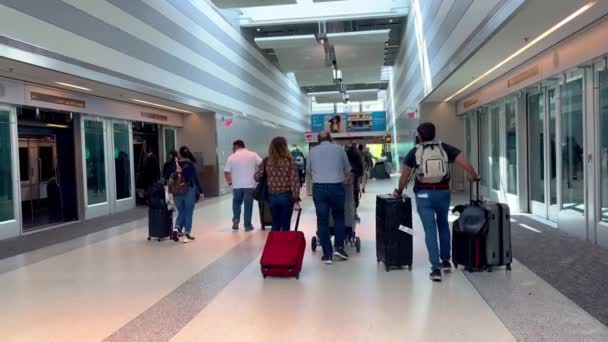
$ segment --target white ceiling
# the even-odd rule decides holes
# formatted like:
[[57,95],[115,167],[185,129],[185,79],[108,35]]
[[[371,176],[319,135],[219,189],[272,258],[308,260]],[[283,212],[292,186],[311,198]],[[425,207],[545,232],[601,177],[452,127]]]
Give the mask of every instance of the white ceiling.
[[270,6],[277,5],[296,4],[298,0],[211,0],[218,8],[228,8],[249,7]]
[[[339,69],[342,69],[344,84],[381,83],[381,72],[384,61],[384,44],[388,39],[390,30],[376,30],[374,31],[363,31],[329,34],[327,36],[329,42],[334,48]],[[286,36],[266,38],[256,38],[255,42],[261,49],[273,49],[276,53],[281,69],[285,72],[293,72],[298,82],[301,87],[334,84],[333,75],[331,65],[327,63],[323,44],[318,43],[314,35],[305,35],[301,36]]]
[[[589,2],[591,0],[569,0],[565,1],[545,0],[528,0],[514,17],[482,47],[476,52],[455,72],[451,75],[426,98],[424,102],[438,102],[443,101],[473,80],[506,58],[525,45],[525,38],[532,40]],[[487,77],[458,96],[454,100],[463,98],[493,80],[571,35],[608,13],[608,0],[597,1],[591,9],[581,15],[511,61],[495,71]]]
[[[140,106],[146,106],[132,101],[130,99],[136,99],[172,107],[191,112],[204,112],[205,110],[195,107],[189,106],[136,92],[113,86],[46,69],[28,64],[4,58],[0,58],[0,77],[3,77],[28,82],[37,85],[42,85],[65,90],[70,92],[106,98],[129,103]],[[91,89],[93,91],[76,90],[72,88],[59,85],[54,82],[61,82],[75,85]],[[152,106],[148,107],[160,110],[166,110]]]
[[[378,100],[378,89],[372,89],[370,90],[358,90],[349,92],[350,101],[353,102],[374,101]],[[336,91],[335,92],[319,93],[310,93],[315,97],[316,103],[338,103],[343,101],[342,94]]]
[[[262,1],[260,0],[241,0],[238,2],[247,3],[247,7],[240,6],[241,18],[241,26],[272,25],[272,24],[312,22],[316,22],[322,20],[342,20],[358,18],[399,17],[407,16],[409,9],[409,1],[405,0],[351,0],[329,1],[297,0],[297,4],[276,6],[266,6],[252,7],[248,4],[254,4]],[[220,2],[238,1],[236,0],[213,0]],[[283,2],[279,0],[274,1]]]

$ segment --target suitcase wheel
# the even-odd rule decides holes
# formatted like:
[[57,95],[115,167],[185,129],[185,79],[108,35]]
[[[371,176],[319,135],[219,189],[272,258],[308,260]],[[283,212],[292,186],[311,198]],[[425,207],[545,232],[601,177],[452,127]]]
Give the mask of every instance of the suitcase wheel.
[[317,237],[315,236],[313,236],[311,240],[311,248],[313,252],[315,252],[318,244]]
[[149,242],[151,239],[150,235],[147,239]]
[[408,270],[411,271],[412,271],[412,265],[408,265]]
[[512,269],[510,264],[507,264],[506,267],[506,271],[510,272]]
[[294,277],[297,279],[299,279],[299,274],[298,274]]
[[266,227],[264,225],[262,225],[261,230],[264,230],[262,231],[266,230]]
[[162,240],[162,238],[158,238],[158,242],[161,242]]
[[493,272],[493,268],[490,266],[489,265],[486,269],[487,272]]
[[359,237],[356,237],[355,244],[356,252],[359,253],[360,253],[361,249],[361,241]]
[[265,280],[267,277],[267,275],[264,274],[263,277]]
[[390,272],[390,267],[387,265],[385,265],[385,270],[386,272]]
[[453,265],[455,270],[459,269],[458,268],[458,264],[454,263]]

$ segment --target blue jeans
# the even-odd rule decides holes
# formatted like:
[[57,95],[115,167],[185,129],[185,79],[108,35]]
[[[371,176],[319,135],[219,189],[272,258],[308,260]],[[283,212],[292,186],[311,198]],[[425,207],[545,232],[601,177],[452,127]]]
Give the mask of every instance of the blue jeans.
[[324,257],[331,257],[333,253],[329,229],[329,218],[330,208],[333,215],[335,225],[334,240],[334,246],[336,250],[343,249],[345,236],[345,192],[343,183],[335,184],[313,184],[313,199],[316,209],[318,233],[319,238],[323,251]]
[[270,193],[268,197],[268,203],[270,208],[272,219],[272,231],[289,231],[293,212],[294,203],[291,192],[284,192],[282,193]]
[[[422,222],[425,233],[425,240],[430,262],[433,270],[439,270],[441,267],[441,260],[450,261],[450,233],[448,219],[450,200],[450,195],[449,191],[441,190],[421,190],[416,193],[416,199],[417,209]],[[439,235],[439,247],[437,240],[437,235]]]
[[233,222],[237,222],[240,221],[241,211],[241,207],[244,201],[245,212],[244,210],[244,224],[245,228],[253,228],[251,221],[252,217],[253,205],[253,188],[243,188],[239,189],[233,189],[233,199],[232,203],[233,211]]
[[192,227],[193,215],[194,210],[196,201],[196,190],[194,187],[190,187],[188,191],[184,195],[176,196],[174,198],[175,206],[178,211],[178,215],[176,221],[176,229],[181,232],[183,229],[185,234],[190,235]]

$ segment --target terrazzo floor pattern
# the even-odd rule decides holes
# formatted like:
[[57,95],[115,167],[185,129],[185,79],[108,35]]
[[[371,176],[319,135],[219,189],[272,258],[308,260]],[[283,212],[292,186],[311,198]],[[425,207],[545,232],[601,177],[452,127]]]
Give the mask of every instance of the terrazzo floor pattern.
[[[361,255],[350,249],[351,260],[328,266],[321,264],[319,252],[312,253],[308,244],[301,279],[262,279],[259,270],[259,257],[266,232],[234,233],[229,229],[231,197],[207,202],[198,209],[195,216],[197,240],[189,244],[147,242],[145,221],[138,229],[118,231],[117,235],[0,274],[0,301],[7,310],[0,310],[0,341],[100,341],[106,339],[117,341],[446,341],[516,341],[515,337],[481,295],[484,284],[502,283],[494,278],[490,282],[476,281],[474,286],[460,270],[447,275],[442,283],[432,283],[428,278],[427,256],[419,220],[414,215],[414,267],[412,271],[396,270],[388,273],[376,263],[374,218],[375,194],[393,189],[392,181],[370,182],[360,210],[362,222],[356,231],[363,241]],[[301,226],[309,243],[316,226],[313,205],[307,197]],[[141,331],[159,319],[172,321],[170,333],[153,335]],[[226,272],[217,271],[217,265],[228,265]],[[244,252],[233,253],[243,246],[250,247]],[[175,317],[184,311],[188,316]],[[507,277],[496,272],[494,277]]]

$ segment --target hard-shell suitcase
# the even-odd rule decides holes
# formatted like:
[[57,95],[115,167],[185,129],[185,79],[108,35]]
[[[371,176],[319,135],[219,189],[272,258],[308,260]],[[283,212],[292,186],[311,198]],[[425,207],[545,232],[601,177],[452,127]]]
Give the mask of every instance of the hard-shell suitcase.
[[458,226],[460,222],[458,220],[453,223],[452,242],[452,260],[455,267],[462,266],[469,271],[479,271],[485,269],[487,265],[485,253],[486,253],[486,238],[484,234],[470,235],[461,232]]
[[259,201],[258,204],[260,219],[261,230],[265,230],[267,226],[268,227],[272,227],[272,218],[271,214],[270,207],[267,202],[263,201]]
[[377,261],[384,263],[387,272],[392,268],[401,268],[407,266],[411,271],[413,260],[413,249],[412,208],[411,199],[405,195],[398,197],[389,194],[377,196],[376,205],[376,247]]
[[148,240],[151,240],[153,238],[158,239],[158,242],[171,236],[173,229],[173,217],[172,210],[167,209],[166,207],[162,208],[154,208],[150,207],[148,211],[148,227],[149,229]]
[[302,210],[299,209],[297,216],[295,231],[271,231],[268,236],[260,262],[262,275],[265,279],[267,276],[278,277],[293,277],[298,278],[301,271],[306,245],[304,233],[298,230],[299,223]]
[[485,249],[486,263],[487,267],[500,266],[505,266],[509,269],[512,262],[511,243],[511,232],[510,211],[508,205],[501,203],[486,201],[481,203],[482,208],[486,210],[488,214]]

